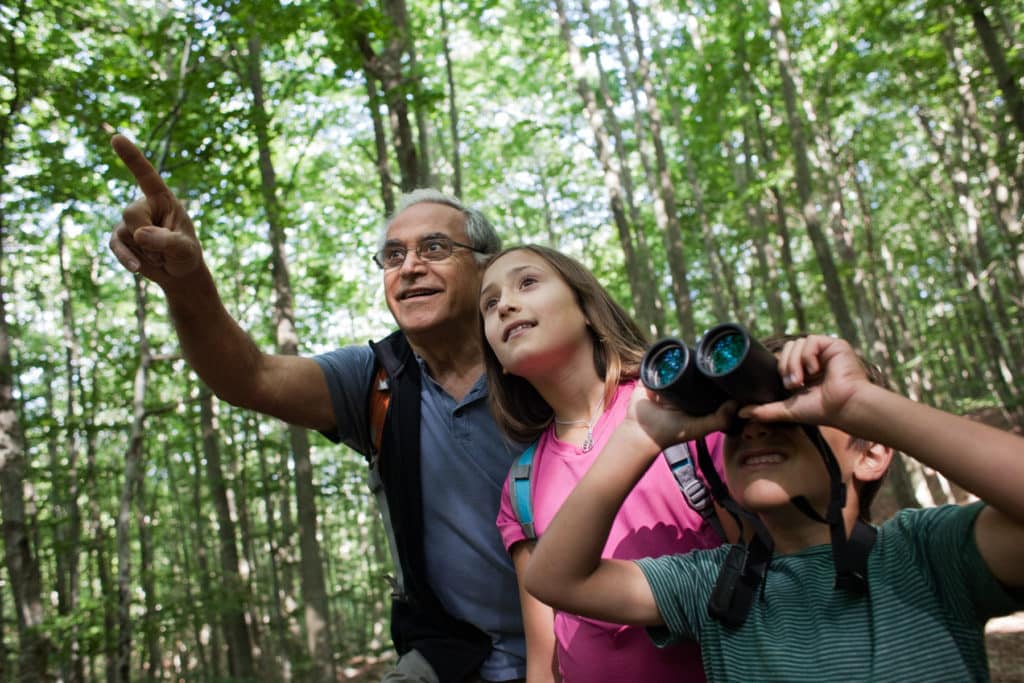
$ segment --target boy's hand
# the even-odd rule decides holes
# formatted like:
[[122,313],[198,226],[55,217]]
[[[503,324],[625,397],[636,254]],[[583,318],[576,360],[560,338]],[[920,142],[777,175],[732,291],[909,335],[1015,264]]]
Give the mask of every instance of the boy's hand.
[[657,452],[672,445],[702,437],[711,432],[725,430],[736,410],[736,402],[725,402],[715,413],[700,417],[690,416],[670,402],[638,382],[633,391],[624,421],[627,425],[642,432],[658,448]]
[[794,394],[785,400],[757,406],[746,406],[739,411],[740,417],[766,422],[783,421],[836,426],[847,403],[858,390],[869,383],[865,370],[856,354],[845,340],[827,336],[814,335],[788,342],[779,355],[778,368],[784,384]]
[[194,273],[202,263],[202,252],[191,220],[180,203],[151,164],[132,142],[122,135],[114,135],[111,141],[112,147],[132,174],[145,197],[134,202],[124,209],[122,222],[116,225],[110,239],[109,246],[121,264],[131,272],[137,272],[163,286]]

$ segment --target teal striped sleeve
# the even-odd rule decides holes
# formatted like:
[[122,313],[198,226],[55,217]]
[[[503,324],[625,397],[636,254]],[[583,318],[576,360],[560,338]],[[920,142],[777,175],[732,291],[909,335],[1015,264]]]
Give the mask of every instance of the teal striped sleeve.
[[654,643],[661,648],[682,639],[699,641],[707,618],[707,603],[728,546],[722,546],[708,550],[696,550],[689,553],[636,560],[650,586],[665,626],[648,628],[648,633]]
[[[1024,608],[1024,590],[1010,588],[1001,584],[989,569],[979,551],[974,531],[974,525],[986,504],[981,501],[967,505],[947,505],[920,511],[919,520],[910,539],[925,557],[934,574],[940,599],[963,621],[982,620],[1007,614]],[[898,525],[902,517],[898,515],[893,521]]]

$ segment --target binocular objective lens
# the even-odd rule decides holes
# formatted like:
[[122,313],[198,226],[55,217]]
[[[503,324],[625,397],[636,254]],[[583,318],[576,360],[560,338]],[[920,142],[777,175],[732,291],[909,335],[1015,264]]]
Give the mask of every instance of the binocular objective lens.
[[746,348],[746,340],[742,334],[733,332],[724,334],[716,339],[710,346],[707,357],[708,369],[716,376],[723,375],[735,369],[743,358]]
[[672,383],[678,376],[682,370],[685,359],[682,349],[676,348],[669,348],[659,354],[652,365],[654,385],[657,388],[665,387]]

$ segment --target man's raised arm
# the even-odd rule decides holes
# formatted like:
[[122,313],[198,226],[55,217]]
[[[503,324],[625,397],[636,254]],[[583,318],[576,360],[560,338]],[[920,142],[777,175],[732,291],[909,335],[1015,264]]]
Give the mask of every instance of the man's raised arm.
[[192,221],[155,169],[133,143],[123,135],[115,135],[111,142],[115,151],[134,177],[144,196],[124,209],[121,222],[114,228],[109,245],[118,260],[129,272],[140,274],[158,284],[164,292],[185,359],[218,397],[235,405],[256,410],[305,427],[329,431],[336,422],[323,373],[313,359],[262,353],[224,307],[211,274],[204,260]]

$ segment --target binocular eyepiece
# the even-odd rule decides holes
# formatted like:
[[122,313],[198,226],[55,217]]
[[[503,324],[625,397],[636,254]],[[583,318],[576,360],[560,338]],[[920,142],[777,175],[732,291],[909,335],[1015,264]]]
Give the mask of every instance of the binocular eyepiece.
[[779,376],[776,357],[746,331],[740,324],[725,323],[716,326],[706,332],[693,351],[677,338],[665,338],[652,345],[645,353],[641,362],[640,376],[645,386],[663,396],[691,416],[702,416],[714,412],[725,401],[733,399],[741,404],[764,403],[781,400],[789,396]]

